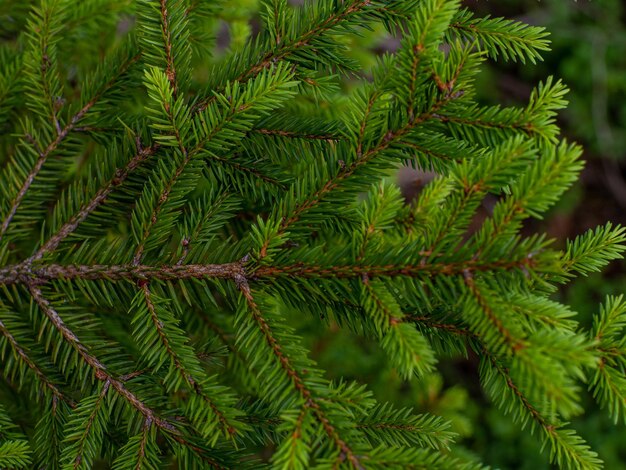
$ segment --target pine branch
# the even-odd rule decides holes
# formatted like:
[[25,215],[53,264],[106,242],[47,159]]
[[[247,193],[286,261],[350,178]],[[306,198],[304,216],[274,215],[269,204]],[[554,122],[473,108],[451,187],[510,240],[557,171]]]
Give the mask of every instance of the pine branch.
[[[156,304],[147,281],[139,282],[141,297],[147,308],[150,325],[157,333],[156,341],[150,340],[145,331],[141,333],[140,340],[150,349],[144,356],[150,354],[154,355],[154,350],[163,347],[176,373],[200,399],[204,403],[209,407],[208,416],[201,421],[210,429],[203,433],[207,438],[211,427],[206,422],[216,419],[224,435],[234,439],[238,429],[237,423],[231,422],[225,413],[207,393],[201,383],[192,375],[192,371],[199,369],[192,359],[187,358],[193,351],[186,351],[184,346],[179,343],[178,332],[166,329],[171,322],[159,317]],[[169,373],[166,380],[168,388],[178,389],[177,382]],[[147,359],[152,366],[155,358],[158,362],[156,367],[164,361],[156,356],[152,356]],[[138,310],[139,321],[145,316],[143,310]],[[188,354],[181,355],[183,351]]]
[[544,28],[530,25],[521,22],[499,18],[475,18],[468,9],[459,11],[451,25],[450,36],[458,36],[473,42],[477,41],[480,48],[486,50],[490,57],[497,59],[500,54],[506,60],[520,60],[523,64],[527,59],[533,64],[542,59],[541,52],[549,50],[549,43],[547,39],[549,35]]
[[[293,54],[309,45],[312,41],[322,36],[348,19],[358,15],[368,8],[371,2],[370,0],[352,0],[344,4],[343,3],[341,8],[324,18],[319,24],[315,24],[311,29],[301,34],[295,42],[282,42],[278,48],[267,53],[234,78],[235,82],[244,83],[279,61],[286,59],[291,54]],[[197,103],[194,109],[198,112],[204,111],[216,98],[212,96]],[[223,90],[217,89],[218,94]]]
[[134,408],[146,418],[151,420],[160,428],[171,433],[176,433],[176,427],[172,424],[156,415],[154,411],[144,404],[138,397],[128,390],[121,380],[115,378],[107,372],[106,368],[97,358],[90,354],[86,346],[83,345],[73,331],[68,328],[59,315],[49,302],[44,296],[40,288],[36,286],[29,286],[29,290],[33,299],[55,328],[62,336],[65,341],[77,352],[85,363],[93,370],[95,378],[104,383],[110,386]]
[[38,157],[33,168],[29,171],[11,203],[8,213],[6,214],[0,227],[0,242],[8,229],[9,226],[26,194],[48,158],[57,148],[66,137],[85,116],[89,111],[108,90],[115,85],[118,78],[126,72],[129,67],[139,59],[140,55],[136,55],[119,68],[116,75],[102,87],[83,105],[81,109],[70,118],[66,126],[59,129],[55,139],[53,140],[44,148],[36,144],[35,147],[38,153]]
[[252,292],[245,278],[237,278],[238,286],[247,303],[249,311],[271,350],[295,388],[302,397],[304,401],[304,408],[310,409],[322,426],[324,431],[333,442],[336,447],[341,451],[340,460],[347,460],[353,468],[360,470],[364,468],[358,456],[340,436],[338,432],[326,415],[313,393],[306,385],[299,371],[295,369],[289,358],[282,351],[281,346],[273,335],[272,329],[269,324],[265,319],[254,299]]
[[102,440],[107,417],[107,411],[105,408],[105,403],[110,386],[110,382],[104,382],[99,393],[85,398],[79,403],[69,424],[69,430],[65,440],[73,443],[65,448],[62,457],[68,467],[71,466],[74,470],[85,467],[92,467],[99,445]]
[[[509,391],[518,402],[525,415],[515,415],[524,425],[530,418],[544,436],[544,442],[551,442],[551,460],[556,463],[570,468],[593,469],[602,468],[601,461],[597,458],[597,454],[589,449],[585,442],[571,430],[562,429],[561,425],[551,421],[545,417],[541,413],[528,399],[514,382],[506,368],[502,367],[494,357],[485,351],[486,356],[500,380],[502,380]],[[505,402],[505,397],[501,396],[498,400],[501,407],[507,406],[510,411],[513,405]],[[487,378],[487,388],[491,386],[496,376],[491,374],[491,378]]]
[[139,434],[130,438],[125,446],[123,446],[113,465],[113,470],[151,470],[159,468],[160,462],[158,456],[159,450],[157,446],[155,432],[151,420],[146,419]]
[[88,350],[79,340],[72,330],[67,327],[59,315],[44,296],[40,288],[30,285],[29,290],[33,299],[42,311],[54,326],[56,330],[60,332],[63,338],[80,356],[85,363],[93,370],[94,376],[106,386],[110,386],[133,408],[147,420],[149,420],[172,439],[187,447],[199,455],[216,469],[227,469],[211,458],[199,447],[182,435],[175,425],[159,416],[124,385],[122,381],[113,377],[96,357],[90,354]]
[[[389,147],[398,142],[410,131],[416,127],[432,118],[438,111],[455,98],[462,96],[462,94],[450,94],[445,96],[431,106],[431,108],[426,112],[417,116],[405,126],[396,130],[390,130],[380,141],[376,146],[361,154],[357,152],[357,158],[349,165],[344,166],[335,176],[325,182],[321,188],[313,193],[305,200],[297,203],[293,210],[282,218],[279,229],[276,236],[279,236],[287,232],[291,226],[297,223],[305,213],[316,207],[327,194],[339,187],[342,183],[350,178],[359,168],[373,160],[386,151]],[[260,252],[265,252],[271,241],[267,240]]]
[[275,136],[283,137],[293,139],[319,140],[330,141],[335,141],[340,140],[340,136],[333,134],[315,134],[303,133],[292,131],[278,129],[256,128],[251,131],[257,133],[264,135]]
[[260,180],[282,190],[286,189],[286,185],[277,179],[263,173],[262,171],[255,167],[246,165],[237,161],[232,157],[228,158],[216,156],[211,159],[231,168],[232,168],[236,171],[247,175],[251,175]]
[[211,278],[226,279],[250,278],[251,281],[291,276],[301,278],[336,278],[340,279],[369,277],[428,276],[442,275],[447,276],[456,276],[474,272],[520,270],[528,270],[536,264],[533,258],[524,257],[516,260],[497,260],[493,261],[469,260],[458,262],[409,265],[340,265],[332,266],[299,264],[280,266],[258,266],[252,273],[248,274],[242,261],[222,264],[196,264],[155,266],[145,265],[60,265],[54,264],[32,267],[27,264],[11,265],[0,269],[0,285],[25,284],[41,284],[55,279],[64,280],[80,279],[85,280],[150,280],[154,279],[165,280],[175,280]]
[[[496,338],[497,342],[502,341],[514,354],[527,346],[525,341],[519,338],[512,332],[508,328],[498,316],[485,297],[476,283],[471,272],[465,271],[464,276],[465,284],[479,308],[485,315],[489,323],[497,330],[499,334]],[[482,329],[480,325],[479,319],[477,329]],[[489,332],[484,332],[483,335],[487,336]]]
[[105,202],[109,195],[127,179],[140,165],[157,152],[160,147],[156,144],[150,147],[141,148],[135,156],[129,161],[125,167],[116,169],[113,177],[101,187],[90,201],[85,204],[51,237],[26,261],[26,264],[30,264],[55,250],[63,240],[73,233],[84,220],[102,204]]
[[[474,82],[487,57],[534,62],[548,46],[544,29],[505,19],[475,18],[456,0],[317,0],[295,7],[286,0],[264,0],[259,4],[260,30],[246,41],[247,20],[258,11],[184,0],[87,0],[79,5],[63,0],[42,0],[35,8],[9,7],[9,44],[0,48],[0,122],[3,130],[0,193],[0,344],[5,382],[0,391],[29,436],[23,435],[0,406],[0,467],[152,469],[173,465],[182,468],[363,468],[482,469],[464,458],[469,440],[453,446],[449,424],[435,416],[379,403],[363,384],[327,376],[359,376],[357,356],[391,367],[386,393],[392,396],[421,373],[418,393],[441,394],[435,405],[445,414],[473,404],[445,389],[435,367],[439,356],[479,356],[481,383],[496,405],[550,444],[552,464],[568,468],[597,468],[602,464],[584,442],[560,421],[583,413],[582,382],[615,421],[624,415],[626,356],[623,338],[626,308],[621,298],[610,298],[587,331],[581,331],[572,309],[549,298],[556,285],[593,271],[622,256],[625,229],[609,225],[583,235],[559,252],[545,236],[525,236],[524,219],[542,217],[580,174],[579,148],[563,141],[556,117],[565,104],[566,86],[549,78],[533,91],[525,107],[482,106]],[[436,175],[412,203],[391,180],[402,164]],[[400,48],[373,61],[360,60],[382,29],[400,40]],[[226,20],[234,39],[229,52],[212,54],[213,32]],[[312,358],[336,362],[335,353],[347,360],[327,375]],[[482,204],[490,216],[476,218]]]
[[385,444],[391,447],[405,446],[410,447],[417,446],[437,449],[446,448],[456,434],[447,430],[450,424],[439,418],[428,415],[414,415],[411,409],[395,409],[388,404],[382,404],[373,409],[368,416],[355,426],[363,430],[374,445]]
[[479,339],[479,336],[469,330],[452,323],[440,323],[427,316],[412,314],[408,314],[403,317],[403,321],[421,324],[429,328],[439,329],[458,336],[467,337],[475,339]]
[[55,399],[63,400],[71,406],[75,405],[72,399],[66,396],[44,373],[30,357],[27,353],[19,344],[15,338],[6,327],[2,321],[0,321],[0,334],[2,334],[11,347],[15,356],[31,370],[37,378],[40,383],[52,393]]
[[38,268],[22,265],[0,268],[0,284],[8,285],[18,283],[27,283],[41,284],[53,279],[74,279],[93,280],[104,279],[113,281],[126,279],[138,281],[155,279],[166,280],[201,278],[212,278],[233,279],[244,274],[243,264],[238,262],[224,264],[206,265],[181,265],[159,266],[133,265],[135,264],[113,266],[103,265],[81,266],[72,266],[50,265]]
[[[187,122],[190,113],[180,99],[174,101],[171,89],[164,83],[157,69],[152,69],[151,75],[147,75],[153,101],[160,106],[166,117],[166,126],[157,118],[153,127],[158,130],[167,130],[171,135],[160,135],[162,143],[167,145],[173,136],[180,153],[180,160],[174,168],[169,170],[171,175],[160,190],[156,201],[146,201],[146,206],[151,206],[150,218],[143,223],[142,231],[138,236],[138,243],[133,259],[133,264],[139,264],[142,260],[147,243],[156,226],[163,217],[161,213],[168,202],[176,207],[180,202],[182,196],[193,189],[192,182],[175,198],[170,197],[176,185],[196,158],[206,153],[212,156],[223,151],[237,142],[244,136],[242,129],[251,128],[255,120],[272,110],[291,95],[290,89],[296,83],[291,80],[291,73],[287,68],[279,66],[260,75],[243,90],[237,84],[227,87],[228,96],[215,95],[221,99],[198,116],[194,129],[197,141],[189,151],[186,147],[185,136],[190,130]],[[137,220],[142,217],[142,213],[137,213]],[[153,199],[152,194],[148,193],[147,198]],[[154,114],[161,112],[154,110]]]
[[165,73],[172,88],[174,98],[178,93],[178,89],[176,77],[176,71],[174,61],[172,55],[172,44],[171,31],[169,26],[169,22],[167,6],[167,0],[160,0],[160,9],[163,37],[163,41],[165,46],[166,62],[166,68]]

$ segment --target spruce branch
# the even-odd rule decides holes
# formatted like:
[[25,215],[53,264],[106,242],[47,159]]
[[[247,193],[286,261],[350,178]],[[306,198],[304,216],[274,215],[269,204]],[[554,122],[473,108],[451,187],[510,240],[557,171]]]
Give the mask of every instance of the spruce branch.
[[[486,352],[488,360],[494,369],[492,373],[486,373],[487,389],[495,389],[494,381],[499,380],[503,382],[511,395],[516,400],[523,411],[514,415],[524,426],[530,419],[544,436],[544,442],[551,443],[551,461],[566,463],[570,468],[593,469],[601,467],[601,462],[598,458],[596,453],[590,450],[589,446],[572,430],[563,429],[561,424],[547,419],[529,400],[522,392],[510,375],[508,370],[500,364],[494,356]],[[507,406],[503,396],[494,399],[499,400],[501,408]],[[510,410],[515,408],[508,404]]]
[[449,36],[457,36],[473,42],[477,41],[480,48],[486,50],[490,57],[496,59],[500,54],[505,60],[520,61],[524,64],[527,59],[533,64],[542,59],[541,52],[549,50],[548,32],[544,28],[502,18],[493,18],[489,17],[477,18],[466,8],[458,12],[450,25]]
[[39,287],[30,285],[29,288],[30,293],[33,299],[58,332],[62,335],[63,339],[77,352],[85,363],[93,370],[94,376],[105,385],[110,386],[134,408],[147,419],[151,419],[159,428],[173,433],[177,432],[175,426],[157,415],[154,411],[144,404],[138,397],[128,390],[121,380],[115,378],[107,372],[106,367],[94,356],[89,352],[86,346],[81,343],[79,339],[72,330],[67,327],[60,316],[45,297]]
[[48,143],[44,148],[38,144],[34,144],[38,154],[38,157],[33,167],[26,176],[15,196],[11,202],[8,212],[4,217],[0,229],[0,241],[2,240],[22,201],[48,158],[57,148],[68,135],[106,92],[116,84],[118,78],[126,72],[130,66],[138,60],[141,55],[137,54],[129,60],[123,63],[116,73],[114,77],[105,84],[72,116],[64,127],[59,129],[55,139]]
[[232,263],[205,265],[185,265],[153,266],[129,264],[125,265],[107,265],[73,266],[51,265],[39,268],[27,265],[19,265],[0,268],[0,284],[6,285],[20,283],[42,284],[54,279],[63,280],[79,279],[86,280],[96,280],[100,279],[113,281],[118,280],[125,280],[138,281],[156,279],[162,280],[214,278],[234,279],[245,274],[243,262],[234,262]]
[[[609,225],[580,236],[560,252],[543,236],[524,236],[524,219],[541,217],[579,176],[579,148],[562,140],[555,116],[565,105],[566,86],[551,77],[534,89],[525,107],[482,106],[474,80],[487,57],[535,62],[548,45],[544,29],[505,19],[476,18],[456,0],[318,0],[296,7],[285,0],[262,0],[260,30],[246,42],[237,37],[226,54],[211,54],[212,31],[230,18],[212,4],[187,0],[91,1],[75,5],[68,1],[42,0],[37,7],[8,9],[25,33],[0,51],[0,120],[4,131],[0,200],[0,344],[5,382],[0,392],[29,434],[23,437],[0,405],[0,466],[28,468],[32,460],[38,468],[88,468],[100,464],[119,470],[173,466],[184,468],[452,468],[483,468],[460,458],[468,441],[454,444],[449,424],[437,416],[381,403],[359,381],[329,380],[336,375],[363,377],[354,356],[390,366],[387,396],[403,393],[406,380],[421,388],[442,385],[436,368],[438,356],[478,356],[482,386],[498,407],[540,434],[554,464],[568,468],[600,468],[598,456],[561,421],[583,412],[582,383],[614,420],[624,416],[626,353],[623,342],[624,301],[611,297],[586,332],[576,322],[574,310],[550,298],[556,284],[601,268],[624,252],[624,228]],[[399,49],[378,58],[365,80],[358,60],[369,36],[382,28],[400,39]],[[435,174],[412,203],[390,179],[400,165]],[[436,408],[462,414],[446,389]],[[336,370],[323,371],[319,364],[342,360]],[[489,217],[476,217],[483,204]]]
[[26,350],[20,346],[16,339],[7,328],[1,320],[0,322],[0,334],[2,334],[9,344],[15,356],[31,370],[37,378],[40,383],[52,393],[55,399],[63,400],[71,406],[75,406],[74,401],[63,393],[54,383],[51,379],[47,377],[43,371],[39,367],[29,356]]
[[336,278],[340,279],[408,276],[457,276],[475,272],[523,270],[533,269],[536,262],[533,258],[525,257],[515,260],[510,259],[489,261],[471,259],[466,261],[417,264],[361,265],[311,265],[304,263],[280,266],[261,265],[248,272],[245,260],[220,264],[181,264],[157,266],[129,264],[125,265],[63,265],[53,264],[32,266],[28,263],[8,266],[0,268],[0,285],[27,284],[40,285],[52,280],[107,280],[111,281],[126,280],[132,281],[202,279],[212,278],[237,280],[241,278],[253,281],[284,277],[307,278]]
[[304,400],[303,413],[305,408],[310,409],[322,426],[323,430],[340,451],[339,462],[346,460],[353,468],[360,470],[364,468],[359,457],[342,438],[320,405],[319,401],[305,383],[301,375],[291,362],[289,357],[284,354],[281,346],[273,334],[271,326],[264,317],[257,304],[250,288],[245,278],[238,278],[236,281],[254,321],[261,332],[270,349],[295,388]]
[[40,259],[45,255],[54,251],[62,241],[74,232],[82,222],[102,204],[103,204],[112,192],[118,187],[144,162],[156,153],[159,147],[156,143],[150,147],[140,148],[138,152],[123,168],[115,169],[114,176],[101,187],[90,201],[85,204],[52,236],[25,262],[29,264]]
[[178,93],[178,89],[176,77],[176,71],[174,61],[172,55],[173,54],[172,47],[171,29],[169,23],[167,4],[167,0],[160,0],[160,10],[162,27],[163,41],[165,46],[166,64],[166,68],[165,73],[172,89],[174,98]]
[[[526,343],[512,333],[498,316],[487,300],[485,296],[477,285],[471,272],[466,270],[464,277],[465,284],[480,309],[485,315],[488,321],[498,331],[499,335],[496,341],[503,341],[510,350],[514,353],[523,349],[526,347]],[[476,322],[480,325],[480,321]],[[485,335],[489,334],[486,331]]]
[[[178,351],[184,351],[183,347],[174,344],[180,341],[175,331],[167,331],[164,325],[169,324],[159,317],[159,313],[148,282],[143,281],[139,283],[140,293],[147,308],[151,325],[157,333],[158,337],[157,342],[161,344],[170,360],[175,371],[186,384],[210,409],[210,416],[204,420],[210,420],[213,415],[217,421],[224,435],[233,438],[237,431],[236,423],[231,423],[227,416],[207,393],[202,385],[194,376],[191,371],[196,369],[194,361],[180,355]],[[141,338],[151,349],[149,353],[153,352],[154,341],[150,341],[143,333]],[[168,387],[176,389],[175,380],[168,375]],[[151,366],[153,362],[152,358],[148,358]]]
[[[416,127],[432,118],[442,108],[451,101],[463,95],[458,92],[446,95],[433,104],[428,111],[415,117],[404,126],[398,129],[388,131],[377,145],[363,153],[358,153],[355,159],[350,165],[346,165],[334,176],[325,182],[323,186],[312,194],[306,199],[296,204],[293,210],[282,218],[276,237],[286,233],[291,226],[298,222],[305,213],[317,206],[326,195],[341,185],[344,181],[349,179],[358,169],[382,154],[392,145],[402,141],[403,136]],[[266,251],[271,241],[267,240],[260,252]],[[363,120],[362,129],[367,121]]]
[[[233,79],[236,82],[244,83],[257,75],[264,70],[269,68],[279,61],[288,59],[289,55],[297,53],[299,50],[309,46],[312,41],[322,36],[344,22],[353,17],[359,15],[370,6],[372,0],[352,0],[348,2],[342,2],[337,10],[332,12],[327,16],[322,18],[320,22],[316,24],[314,23],[309,30],[301,33],[296,40],[291,42],[281,41],[280,46],[277,48],[268,52]],[[212,103],[216,100],[215,95],[198,102],[195,107],[196,112],[202,112]],[[223,92],[219,88],[217,92]]]
[[336,141],[340,139],[339,135],[331,134],[319,134],[303,133],[292,131],[278,129],[258,128],[254,128],[252,132],[270,136],[276,136],[293,139],[319,140],[330,141]]
[[87,347],[83,345],[73,331],[66,326],[60,316],[45,297],[39,287],[31,285],[29,290],[33,299],[63,338],[79,354],[82,359],[93,371],[94,377],[103,383],[103,387],[111,387],[133,408],[147,420],[149,420],[172,439],[189,448],[214,467],[218,469],[226,469],[205,453],[203,449],[196,445],[180,432],[176,425],[161,417],[124,385],[123,381],[112,376],[101,362],[88,351]]

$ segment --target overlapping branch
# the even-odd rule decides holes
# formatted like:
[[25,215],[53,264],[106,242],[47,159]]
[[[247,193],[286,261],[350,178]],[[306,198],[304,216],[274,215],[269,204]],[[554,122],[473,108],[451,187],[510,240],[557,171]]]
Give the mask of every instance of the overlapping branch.
[[59,314],[45,297],[39,286],[29,285],[30,294],[40,309],[67,343],[78,353],[82,361],[91,368],[96,379],[103,382],[105,388],[111,387],[133,408],[142,415],[146,421],[152,423],[175,440],[198,454],[215,468],[223,470],[227,469],[206,455],[205,451],[191,442],[178,430],[176,425],[161,417],[130,390],[126,386],[122,380],[113,376],[99,360],[89,352],[88,348],[82,343],[77,336],[64,322]]
[[264,317],[253,296],[250,288],[246,280],[241,278],[237,280],[238,286],[246,301],[250,312],[255,322],[280,365],[304,400],[304,405],[300,415],[304,418],[304,409],[310,409],[336,447],[341,451],[340,458],[348,461],[352,467],[358,470],[364,469],[359,457],[355,452],[341,436],[320,405],[318,399],[307,386],[299,371],[295,367],[289,356],[285,355],[280,344],[273,334],[271,326]]

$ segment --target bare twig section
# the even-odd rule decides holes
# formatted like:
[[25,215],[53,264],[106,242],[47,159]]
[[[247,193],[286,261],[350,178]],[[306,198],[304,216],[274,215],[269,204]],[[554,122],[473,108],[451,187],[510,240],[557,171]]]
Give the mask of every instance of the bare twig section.
[[443,275],[448,276],[463,275],[467,272],[484,272],[489,271],[522,269],[534,266],[534,262],[532,258],[525,257],[517,260],[483,261],[479,260],[469,260],[456,262],[409,265],[349,265],[321,266],[302,263],[284,266],[261,266],[253,272],[254,279],[262,279],[286,276],[301,278],[361,278],[365,275],[369,278],[376,277],[393,277],[402,276],[411,277],[421,275],[432,276]]
[[15,338],[6,327],[2,321],[0,321],[0,334],[5,337],[15,354],[35,375],[42,384],[51,391],[54,396],[66,402],[72,407],[76,405],[74,401],[62,393],[59,389],[43,372],[37,365],[28,355],[25,350],[21,347]]
[[294,386],[305,401],[301,414],[303,418],[306,409],[310,409],[322,426],[327,435],[334,443],[341,452],[340,456],[341,460],[347,460],[353,468],[360,470],[364,468],[356,454],[340,436],[337,430],[330,421],[309,388],[307,387],[298,370],[296,370],[289,357],[285,355],[278,341],[274,336],[270,325],[263,316],[253,297],[252,292],[245,278],[235,279],[238,286],[247,302],[249,310],[262,333],[267,343],[275,356],[280,363],[282,368],[292,381]]
[[318,134],[306,133],[290,131],[275,129],[257,128],[252,130],[251,132],[272,136],[276,136],[295,139],[313,140],[336,141],[340,140],[342,138],[338,135],[330,134]]
[[166,76],[172,88],[174,97],[177,97],[178,91],[176,77],[176,73],[172,48],[171,33],[169,25],[169,16],[167,8],[167,0],[160,0],[161,27],[165,49],[166,61]]
[[128,163],[125,167],[117,169],[114,175],[95,195],[92,199],[81,207],[79,211],[72,216],[69,221],[64,224],[38,251],[27,260],[28,264],[40,259],[46,254],[54,251],[63,240],[77,229],[78,226],[95,210],[104,202],[114,189],[122,184],[134,170],[157,151],[159,147],[156,143],[154,146],[141,149]]
[[[0,241],[1,241],[16,213],[21,203],[33,182],[41,170],[49,155],[56,150],[59,145],[75,127],[78,123],[98,101],[107,90],[113,86],[117,79],[121,75],[135,62],[139,59],[140,54],[137,54],[120,68],[117,74],[100,89],[70,120],[64,128],[59,130],[55,139],[49,143],[45,149],[38,151],[39,155],[35,164],[27,176],[14,199],[8,212],[0,226]],[[40,146],[35,146],[36,149]]]
[[170,265],[164,266],[130,265],[58,265],[54,264],[37,267],[32,267],[26,264],[17,265],[0,268],[0,285],[16,284],[18,283],[34,285],[38,285],[51,280],[70,280],[74,279],[93,280],[127,280],[131,281],[148,280],[177,280],[197,278],[214,278],[233,279],[237,277],[246,275],[243,262],[239,261],[231,263],[200,265]]

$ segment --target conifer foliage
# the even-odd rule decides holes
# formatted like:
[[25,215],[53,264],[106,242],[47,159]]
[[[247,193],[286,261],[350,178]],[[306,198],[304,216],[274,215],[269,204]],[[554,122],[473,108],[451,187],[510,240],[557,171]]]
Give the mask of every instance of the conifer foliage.
[[[0,468],[226,469],[261,468],[483,468],[459,450],[445,419],[377,401],[364,383],[330,380],[308,352],[292,319],[305,316],[376,343],[398,374],[413,381],[437,369],[438,358],[462,352],[480,357],[480,381],[486,394],[516,422],[539,437],[551,461],[564,468],[601,468],[601,459],[566,423],[581,412],[585,386],[616,421],[626,413],[626,301],[608,298],[589,331],[578,326],[573,310],[550,297],[560,285],[618,259],[626,241],[624,229],[609,225],[587,232],[560,250],[544,236],[520,236],[525,219],[541,217],[576,180],[581,169],[580,148],[560,138],[555,116],[566,105],[564,84],[550,77],[536,87],[525,107],[485,107],[476,101],[472,83],[484,60],[537,61],[549,45],[544,29],[498,18],[476,18],[456,0],[316,0],[295,8],[285,0],[261,1],[261,28],[243,48],[213,56],[210,31],[220,4],[187,0],[41,0],[0,5],[4,41],[0,49],[0,368]],[[372,71],[363,71],[349,53],[347,40],[380,25],[403,39],[397,52],[380,57]],[[387,176],[406,163],[439,175],[409,204]],[[478,229],[468,229],[480,205],[489,194],[498,201]]]

